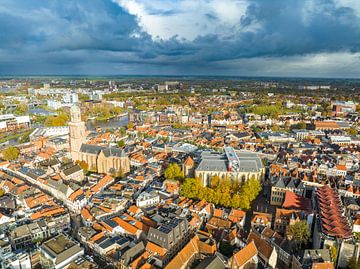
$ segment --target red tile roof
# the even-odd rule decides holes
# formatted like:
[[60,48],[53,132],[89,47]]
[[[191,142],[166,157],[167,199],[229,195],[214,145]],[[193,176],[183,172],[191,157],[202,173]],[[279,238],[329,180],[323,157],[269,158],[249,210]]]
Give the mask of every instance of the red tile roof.
[[229,216],[228,215],[228,220],[229,220],[235,223],[237,222],[241,222],[244,217],[245,217],[246,213],[245,211],[234,209],[232,209]]
[[101,179],[100,180],[96,185],[91,188],[91,190],[93,193],[97,193],[107,185],[114,181],[114,178],[108,175],[105,176]]
[[25,200],[26,205],[30,208],[33,208],[38,206],[43,205],[48,203],[50,199],[50,197],[45,194],[41,193],[40,196],[38,195],[34,197],[27,197]]
[[333,189],[327,186],[323,186],[317,190],[317,196],[319,211],[320,223],[322,228],[322,232],[329,236],[343,239],[352,237],[351,229],[347,220],[343,215],[342,210],[343,207],[340,200],[338,193]]
[[160,256],[161,257],[165,256],[165,255],[167,252],[168,251],[164,248],[153,243],[149,241],[146,246],[146,250],[148,251],[154,255],[156,254]]
[[194,163],[193,159],[189,156],[188,156],[184,163],[185,166],[192,166],[190,167],[194,166]]
[[256,247],[254,241],[252,241],[242,249],[233,255],[231,259],[231,268],[240,268],[248,263],[256,256],[258,252]]
[[65,209],[61,207],[54,207],[47,209],[37,212],[36,212],[31,215],[31,219],[34,220],[41,219],[39,218],[45,217],[49,217],[55,215],[63,214],[65,213]]
[[324,262],[322,263],[313,263],[312,265],[312,269],[334,269],[334,264],[331,262]]
[[269,259],[270,258],[273,251],[273,247],[267,242],[254,232],[251,232],[248,237],[247,242],[248,243],[254,242],[257,250],[258,250],[260,256],[263,256],[264,258]]
[[71,202],[74,202],[77,197],[83,194],[83,191],[80,187],[79,189],[75,191],[68,197]]
[[285,198],[283,203],[283,207],[287,209],[293,209],[308,210],[311,208],[310,201],[310,200],[295,193],[287,190],[285,194]]

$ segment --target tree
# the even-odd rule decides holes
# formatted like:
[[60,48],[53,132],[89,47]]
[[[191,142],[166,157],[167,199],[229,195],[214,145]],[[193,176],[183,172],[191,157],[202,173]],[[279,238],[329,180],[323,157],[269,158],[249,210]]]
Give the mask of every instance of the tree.
[[289,226],[288,233],[300,246],[300,248],[302,244],[306,244],[308,242],[310,235],[310,234],[307,222],[305,221],[299,221],[294,224]]
[[165,169],[164,174],[165,178],[169,180],[173,180],[182,181],[184,178],[184,174],[181,169],[179,165],[176,163],[172,163]]
[[303,121],[302,121],[298,123],[298,129],[306,129],[307,126],[305,122]]
[[130,130],[131,130],[135,127],[134,123],[130,122],[127,124],[127,129]]
[[187,178],[181,186],[181,190],[180,191],[181,195],[182,195],[189,198],[198,198],[199,192],[200,189],[202,188],[200,180],[197,178]]
[[305,122],[303,121],[300,122],[291,126],[292,129],[306,129],[307,126]]
[[216,175],[216,176],[211,177],[210,181],[212,182],[210,183],[212,188],[216,188],[219,184],[221,179],[220,178],[220,177]]
[[229,242],[225,241],[220,241],[219,248],[220,252],[224,255],[229,258],[230,257],[233,255],[233,252],[234,248],[233,247]]
[[252,131],[255,133],[261,132],[261,130],[258,126],[254,125],[253,127],[252,125]]
[[63,112],[60,112],[58,115],[52,116],[47,117],[44,124],[49,127],[60,126],[64,126],[68,122],[69,118],[67,114]]
[[275,132],[277,132],[281,129],[280,128],[278,125],[274,124],[272,125],[271,126],[271,130]]
[[84,171],[88,171],[89,167],[89,165],[84,161],[78,161],[76,162]]
[[118,142],[118,146],[121,148],[125,147],[125,141],[123,140],[121,140]]
[[356,129],[352,128],[351,128],[347,130],[348,134],[352,136],[356,136],[358,133],[358,131]]
[[6,160],[13,160],[17,159],[20,153],[19,149],[15,147],[11,146],[7,148],[2,151],[3,158]]
[[126,134],[126,130],[125,127],[120,127],[119,130],[119,134],[123,136]]
[[44,121],[45,126],[52,127],[59,126],[63,126],[67,123],[64,120],[56,116],[49,116],[45,121],[45,123]]
[[332,259],[332,260],[335,264],[337,260],[337,249],[333,244],[330,248],[330,252]]
[[18,115],[20,115],[26,113],[28,111],[28,107],[27,104],[23,103],[17,105],[15,110],[14,113]]
[[259,180],[258,180],[253,177],[250,178],[250,179],[245,182],[241,188],[241,206],[239,206],[243,209],[249,209],[252,201],[257,197],[261,190],[262,189]]

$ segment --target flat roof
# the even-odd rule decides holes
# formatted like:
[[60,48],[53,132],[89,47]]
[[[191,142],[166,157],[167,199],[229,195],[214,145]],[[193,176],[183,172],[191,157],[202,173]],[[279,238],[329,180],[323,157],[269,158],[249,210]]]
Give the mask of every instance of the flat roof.
[[44,245],[45,246],[51,251],[55,254],[58,255],[68,249],[76,245],[73,241],[61,234],[60,235],[45,242]]
[[76,255],[83,254],[83,249],[74,241],[63,234],[59,234],[59,235],[45,242],[41,245],[40,250],[48,254],[54,260],[55,264],[59,264],[68,259],[75,256]]

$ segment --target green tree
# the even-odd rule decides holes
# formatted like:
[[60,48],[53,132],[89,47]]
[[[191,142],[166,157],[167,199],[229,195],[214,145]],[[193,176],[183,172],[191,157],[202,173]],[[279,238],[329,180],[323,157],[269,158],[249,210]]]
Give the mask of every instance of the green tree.
[[124,136],[126,133],[126,128],[124,127],[120,127],[118,131],[120,135]]
[[305,122],[303,121],[300,122],[291,126],[292,129],[306,129],[307,126]]
[[254,125],[253,127],[252,125],[252,131],[256,133],[259,132],[261,132],[261,130],[258,126]]
[[118,146],[121,148],[125,147],[125,141],[123,140],[121,140],[118,142]]
[[220,252],[224,255],[229,258],[230,257],[233,255],[233,251],[234,249],[229,242],[225,241],[220,241],[219,248]]
[[300,245],[300,246],[307,243],[309,239],[310,235],[310,234],[307,222],[305,221],[299,221],[294,224],[289,226],[288,233],[288,235],[292,236],[296,243]]
[[20,153],[19,149],[15,147],[11,146],[7,148],[2,151],[3,158],[6,160],[13,160],[17,159]]
[[[3,103],[0,103],[0,110],[1,112],[4,108],[5,110],[5,107]],[[4,99],[3,98],[1,95],[2,98],[0,99]]]
[[15,111],[13,112],[17,115],[21,115],[27,112],[28,111],[28,107],[27,104],[23,103],[17,105]]
[[165,169],[164,174],[165,178],[169,180],[173,180],[182,181],[184,178],[184,174],[181,169],[179,165],[176,163],[171,163],[173,164],[169,164],[167,168]]

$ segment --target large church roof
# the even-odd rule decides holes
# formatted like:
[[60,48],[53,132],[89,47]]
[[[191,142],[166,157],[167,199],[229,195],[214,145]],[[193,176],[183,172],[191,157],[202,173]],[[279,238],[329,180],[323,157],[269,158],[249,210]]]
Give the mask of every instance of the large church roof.
[[114,156],[115,157],[126,157],[124,150],[117,148],[111,147],[107,147],[95,145],[87,144],[82,144],[80,150],[80,152],[84,153],[95,154],[97,155],[102,151],[106,157]]

